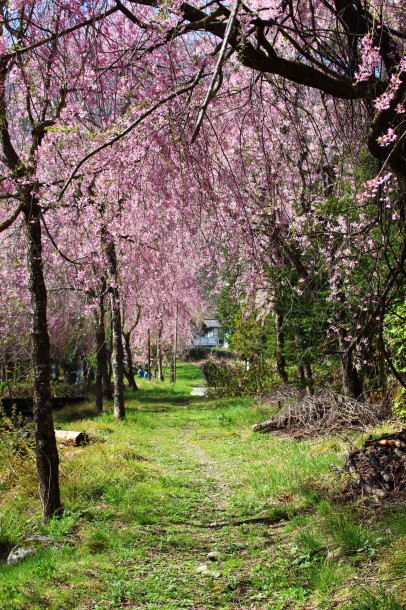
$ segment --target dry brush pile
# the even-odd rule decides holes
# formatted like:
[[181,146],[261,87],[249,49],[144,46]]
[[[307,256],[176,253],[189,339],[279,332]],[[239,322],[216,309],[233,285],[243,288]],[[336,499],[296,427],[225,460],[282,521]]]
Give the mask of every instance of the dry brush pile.
[[253,426],[253,430],[259,432],[284,431],[296,437],[303,437],[334,433],[341,430],[364,429],[378,424],[386,416],[386,409],[381,405],[360,402],[354,399],[337,394],[330,390],[322,390],[311,396],[304,395],[297,390],[286,388],[278,391],[267,397],[266,401],[280,406],[280,410],[271,418]]
[[[332,434],[350,430],[364,430],[377,425],[389,416],[390,411],[385,401],[380,404],[363,403],[351,398],[339,395],[329,390],[323,390],[312,396],[305,396],[292,388],[282,388],[268,397],[264,402],[276,404],[281,408],[272,418],[252,426],[254,431],[263,432],[285,432],[297,439],[314,436]],[[351,448],[345,460],[344,468],[340,472],[348,477],[345,493],[353,496],[363,494],[372,495],[378,498],[396,498],[406,493],[406,430],[391,434],[384,434],[375,439],[370,436],[364,443],[361,449]]]

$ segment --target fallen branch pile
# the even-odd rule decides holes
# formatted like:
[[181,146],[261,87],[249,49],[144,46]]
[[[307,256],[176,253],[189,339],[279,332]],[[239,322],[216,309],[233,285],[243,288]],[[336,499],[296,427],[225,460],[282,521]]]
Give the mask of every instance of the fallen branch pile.
[[371,438],[365,441],[361,449],[351,451],[345,461],[344,472],[349,473],[351,477],[346,491],[354,494],[365,493],[381,498],[392,497],[397,497],[406,491],[406,428],[395,434],[385,434],[375,439]]
[[339,395],[329,390],[324,390],[312,396],[300,396],[298,393],[292,401],[291,395],[277,414],[269,419],[253,426],[253,431],[264,432],[283,430],[295,435],[306,436],[325,434],[336,431],[354,429],[363,429],[375,425],[384,418],[385,413],[381,405],[363,403],[351,398]]

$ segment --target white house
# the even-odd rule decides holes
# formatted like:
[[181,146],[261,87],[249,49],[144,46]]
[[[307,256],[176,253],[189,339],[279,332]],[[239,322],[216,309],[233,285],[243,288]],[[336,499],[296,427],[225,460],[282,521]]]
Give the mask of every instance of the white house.
[[193,343],[194,347],[227,347],[227,344],[221,331],[221,328],[217,319],[213,318],[205,318],[200,330],[194,334],[193,339]]

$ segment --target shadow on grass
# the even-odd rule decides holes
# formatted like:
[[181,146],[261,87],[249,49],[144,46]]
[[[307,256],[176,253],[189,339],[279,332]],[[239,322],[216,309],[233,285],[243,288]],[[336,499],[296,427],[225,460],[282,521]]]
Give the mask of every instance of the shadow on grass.
[[[125,395],[126,409],[128,413],[144,412],[155,413],[175,411],[178,409],[212,409],[215,405],[206,402],[208,400],[201,396],[192,396],[180,391],[177,394],[172,391],[165,391],[165,388],[152,388],[142,389],[133,392],[126,389]],[[91,420],[101,416],[96,414],[94,400],[85,403],[63,407],[53,414],[57,426],[60,421],[66,424],[86,419]],[[104,400],[104,406],[103,415],[111,414],[112,406],[112,402]]]
[[76,405],[72,405],[61,408],[56,412],[54,412],[54,419],[56,426],[60,422],[67,423],[71,423],[75,422],[79,420],[88,419],[92,419],[100,416],[95,413],[95,406],[91,402],[87,401],[88,402]]

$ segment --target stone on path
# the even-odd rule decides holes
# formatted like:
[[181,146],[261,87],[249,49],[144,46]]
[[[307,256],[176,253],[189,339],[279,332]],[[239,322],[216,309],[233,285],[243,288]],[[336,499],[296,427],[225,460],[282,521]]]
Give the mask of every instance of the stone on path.
[[220,572],[217,572],[209,570],[207,565],[205,564],[201,564],[196,570],[196,572],[204,576],[206,576],[214,578],[220,578],[221,575]]
[[207,387],[201,386],[195,386],[192,391],[191,394],[193,396],[205,396],[207,392]]
[[219,559],[219,553],[216,551],[212,551],[207,554],[207,559],[208,559],[213,562],[218,561]]

